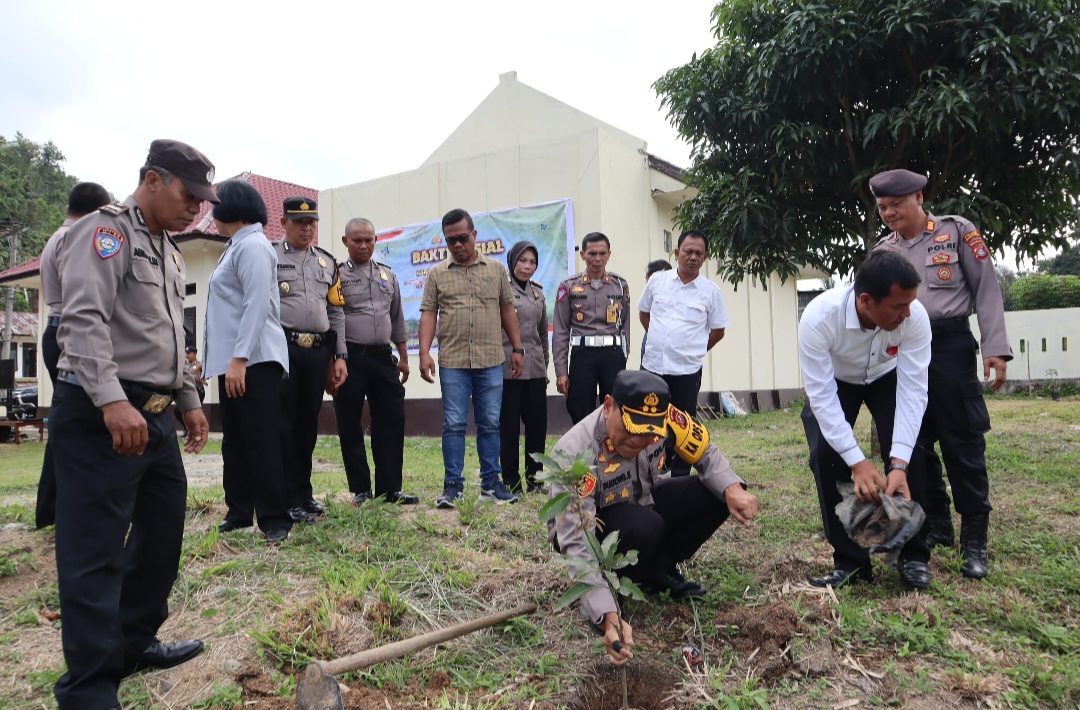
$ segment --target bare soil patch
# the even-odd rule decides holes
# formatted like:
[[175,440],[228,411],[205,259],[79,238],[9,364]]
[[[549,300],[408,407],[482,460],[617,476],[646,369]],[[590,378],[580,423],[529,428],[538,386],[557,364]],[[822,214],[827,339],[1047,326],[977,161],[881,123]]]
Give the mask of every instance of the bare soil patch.
[[[678,707],[671,702],[680,677],[672,667],[649,661],[636,660],[626,664],[627,698],[629,707],[644,710],[657,710]],[[612,665],[604,658],[591,660],[584,670],[584,677],[568,706],[573,710],[603,710],[623,707],[623,697],[621,669]]]

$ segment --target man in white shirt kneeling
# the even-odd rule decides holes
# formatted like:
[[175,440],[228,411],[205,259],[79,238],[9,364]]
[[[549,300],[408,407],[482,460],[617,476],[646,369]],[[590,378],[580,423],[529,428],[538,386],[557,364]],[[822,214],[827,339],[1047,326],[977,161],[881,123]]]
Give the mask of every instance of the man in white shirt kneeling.
[[[841,498],[836,483],[853,481],[858,500],[880,503],[880,495],[898,495],[922,503],[924,490],[923,455],[916,442],[927,401],[928,368],[931,352],[931,329],[926,311],[916,299],[920,276],[905,258],[891,251],[871,254],[856,271],[854,286],[825,292],[807,305],[799,325],[799,354],[808,401],[802,414],[810,455],[810,466],[816,479],[825,534],[834,550],[834,570],[809,582],[820,587],[872,579],[869,553],[848,536],[834,511]],[[930,585],[929,551],[921,535],[914,536],[900,552],[898,569],[904,585],[923,590]],[[883,459],[887,464],[885,477],[860,449],[852,428],[864,402],[876,424]]]

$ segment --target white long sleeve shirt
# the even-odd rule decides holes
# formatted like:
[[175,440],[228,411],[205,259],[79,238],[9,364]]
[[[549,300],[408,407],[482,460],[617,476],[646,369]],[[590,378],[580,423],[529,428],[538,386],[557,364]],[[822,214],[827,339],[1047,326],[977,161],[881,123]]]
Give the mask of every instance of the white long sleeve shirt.
[[910,461],[927,403],[928,370],[931,354],[931,328],[925,308],[916,300],[910,306],[911,315],[896,330],[864,329],[859,322],[853,287],[829,290],[811,301],[804,311],[799,327],[799,355],[807,398],[825,439],[850,467],[866,458],[845,418],[837,393],[837,380],[853,384],[869,384],[895,370],[897,374],[896,402],[891,456],[906,461]]

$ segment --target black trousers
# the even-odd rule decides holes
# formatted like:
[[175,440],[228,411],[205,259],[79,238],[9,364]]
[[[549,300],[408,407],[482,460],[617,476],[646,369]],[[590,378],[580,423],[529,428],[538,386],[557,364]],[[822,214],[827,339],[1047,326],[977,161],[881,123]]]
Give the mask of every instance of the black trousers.
[[[683,411],[692,417],[696,417],[697,404],[703,370],[699,369],[696,373],[684,375],[666,375],[655,373],[668,384],[671,404]],[[673,477],[680,477],[690,475],[691,465],[677,455],[673,447],[670,443],[666,448],[665,460],[669,462],[669,468]]]
[[372,491],[371,471],[368,464],[361,418],[366,398],[368,403],[371,427],[371,446],[375,469],[375,496],[394,493],[402,490],[402,477],[405,413],[404,405],[405,389],[399,380],[396,361],[389,346],[378,348],[348,343],[348,377],[334,398],[334,406],[344,465],[350,491],[355,494]]
[[928,514],[943,518],[950,515],[950,501],[942,474],[942,464],[934,449],[934,443],[939,442],[957,510],[962,515],[983,514],[992,510],[989,498],[989,484],[985,458],[985,432],[990,429],[990,421],[977,368],[977,343],[969,331],[946,333],[935,330],[931,347],[932,353],[929,371],[929,399],[920,434],[920,443],[926,451],[926,481],[928,501]]
[[290,341],[288,345],[289,359],[289,375],[281,387],[281,427],[280,445],[284,466],[288,507],[301,507],[314,497],[311,482],[312,456],[317,439],[318,419],[322,406],[328,366],[332,355],[330,346],[326,341],[320,347],[304,348]]
[[[35,526],[39,529],[55,523],[56,517],[56,497],[55,456],[54,449],[50,446],[52,438],[51,431],[51,415],[50,418],[50,434],[46,441],[43,463],[37,491],[35,518]],[[55,325],[48,325],[42,334],[42,355],[51,383],[55,386],[58,369],[58,361],[61,353],[56,336],[59,327]]]
[[690,558],[715,532],[729,515],[727,505],[708,490],[697,476],[660,481],[652,490],[654,505],[650,507],[628,502],[605,507],[598,511],[598,517],[603,523],[603,530],[597,533],[601,540],[616,529],[620,532],[618,549],[621,553],[635,548],[639,553],[638,564],[628,570],[628,576],[637,581],[649,581],[674,569],[674,565]]
[[[835,512],[835,507],[842,500],[835,484],[852,480],[851,469],[825,439],[808,402],[801,414],[810,454],[809,463],[817,484],[819,502],[826,537],[834,549],[834,568],[849,570],[870,568],[869,553],[848,536]],[[877,427],[878,438],[884,461],[889,462],[894,423],[896,391],[896,372],[889,374],[865,386],[837,381],[838,396],[847,424],[854,426],[861,407],[865,402]],[[907,480],[913,501],[925,506],[925,486],[923,454],[920,446],[915,446],[907,473]],[[921,535],[917,535],[908,542],[900,553],[900,560],[928,562],[930,553]]]
[[566,404],[567,410],[575,424],[594,411],[605,396],[611,393],[615,378],[626,366],[626,357],[621,346],[603,347],[587,347],[579,346],[571,348],[568,372],[570,383]]
[[500,461],[503,483],[511,491],[521,490],[519,442],[521,437],[521,426],[524,425],[525,457],[525,485],[535,485],[535,476],[542,466],[527,455],[531,453],[545,453],[547,420],[547,379],[542,377],[530,379],[503,379],[503,396],[500,417]]
[[69,708],[103,708],[115,706],[124,662],[145,650],[168,615],[167,598],[177,576],[183,537],[186,500],[186,477],[170,413],[142,414],[147,423],[149,442],[142,456],[121,456],[113,451],[111,434],[105,426],[103,415],[79,386],[57,382],[50,414],[50,433],[55,449],[57,496],[56,554],[62,619],[62,645],[68,670],[55,684],[54,693],[61,710]]
[[282,367],[274,361],[247,366],[244,395],[237,398],[227,397],[224,376],[219,376],[218,384],[223,436],[222,443],[223,483],[227,508],[226,521],[250,527],[256,514],[260,529],[265,532],[277,529],[291,530],[292,520],[287,511],[279,434],[282,378]]

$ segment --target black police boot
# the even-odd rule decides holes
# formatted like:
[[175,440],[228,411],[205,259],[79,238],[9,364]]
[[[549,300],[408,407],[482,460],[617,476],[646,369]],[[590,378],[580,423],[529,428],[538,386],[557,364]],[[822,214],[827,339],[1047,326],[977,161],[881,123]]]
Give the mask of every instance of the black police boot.
[[973,515],[964,515],[961,519],[961,536],[960,545],[964,561],[961,567],[962,574],[966,577],[976,579],[982,579],[988,577],[988,552],[987,548],[988,518],[987,512]]
[[954,543],[954,528],[950,511],[946,510],[945,512],[932,515],[928,521],[929,529],[926,538],[926,545],[931,549],[936,546],[952,547]]

